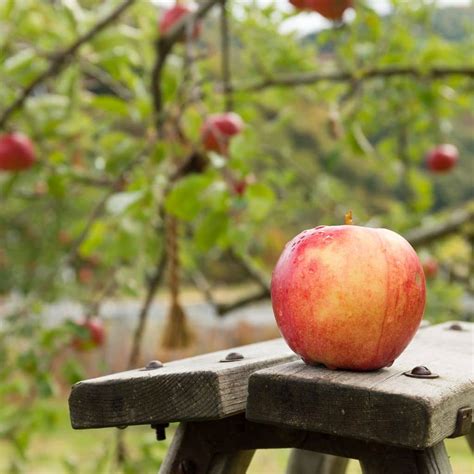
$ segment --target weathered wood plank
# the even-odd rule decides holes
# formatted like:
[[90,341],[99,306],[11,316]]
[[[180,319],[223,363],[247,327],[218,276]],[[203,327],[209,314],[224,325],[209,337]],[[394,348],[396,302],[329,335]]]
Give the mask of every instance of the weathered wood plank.
[[[417,449],[433,446],[454,432],[458,408],[469,406],[474,407],[474,380],[472,360],[472,350],[473,324],[463,323],[464,331],[449,330],[450,323],[425,328],[419,332],[412,343],[391,368],[369,373],[358,373],[343,371],[331,371],[322,367],[311,367],[297,361],[262,370],[252,375],[249,381],[249,397],[247,405],[247,416],[250,420],[351,437]],[[420,379],[405,377],[403,373],[419,365],[425,365],[441,377],[434,379]]]
[[286,471],[286,474],[345,474],[348,463],[349,463],[349,459],[326,454],[322,454],[317,452],[298,449],[293,449],[290,455]]
[[[77,429],[94,428],[159,423],[176,421],[216,419],[244,411],[247,397],[247,383],[249,375],[254,371],[280,363],[297,359],[281,338],[271,341],[249,345],[167,363],[163,367],[152,370],[132,370],[80,382],[74,386],[69,399],[70,416],[73,427]],[[231,362],[220,362],[230,352],[237,352],[243,355],[244,359]]]

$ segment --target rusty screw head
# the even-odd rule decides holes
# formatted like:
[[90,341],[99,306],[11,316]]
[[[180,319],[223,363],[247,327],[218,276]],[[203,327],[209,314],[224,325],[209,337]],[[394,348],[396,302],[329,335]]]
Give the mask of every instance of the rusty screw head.
[[231,352],[227,354],[225,358],[220,360],[220,362],[231,362],[241,360],[245,357],[241,354],[236,352]]
[[163,367],[163,363],[161,361],[157,360],[151,360],[146,366],[144,370],[152,370],[157,369]]
[[457,323],[452,323],[448,328],[449,330],[458,331],[463,331],[463,328],[461,324]]
[[425,366],[416,366],[410,371],[404,372],[404,375],[415,378],[435,378],[440,377],[436,374],[434,374]]

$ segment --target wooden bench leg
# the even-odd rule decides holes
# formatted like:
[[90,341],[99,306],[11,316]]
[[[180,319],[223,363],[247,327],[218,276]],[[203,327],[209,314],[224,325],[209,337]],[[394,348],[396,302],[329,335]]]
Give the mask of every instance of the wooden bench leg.
[[181,423],[177,429],[162,465],[158,474],[245,474],[255,451],[240,443],[238,433],[243,420],[229,418],[208,422],[197,422]]
[[251,450],[247,450],[245,451],[240,451],[228,454],[229,453],[219,454],[212,459],[211,466],[208,474],[245,474],[252,460],[255,451]]
[[322,454],[316,452],[298,449],[293,449],[290,455],[287,467],[286,474],[345,474],[348,463],[350,459],[329,455]]
[[443,441],[433,447],[422,451],[406,450],[394,450],[393,453],[387,451],[386,455],[372,456],[361,456],[360,461],[363,474],[452,474],[452,470],[446,450]]
[[466,441],[467,441],[472,452],[474,453],[474,430],[472,427],[471,430],[466,436]]

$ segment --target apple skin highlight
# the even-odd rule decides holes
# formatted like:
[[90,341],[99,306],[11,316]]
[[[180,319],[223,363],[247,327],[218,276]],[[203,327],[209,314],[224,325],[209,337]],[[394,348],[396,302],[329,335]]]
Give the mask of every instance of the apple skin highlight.
[[391,365],[411,341],[422,319],[426,298],[425,278],[421,263],[415,251],[403,237],[387,229],[375,229],[349,225],[335,226],[321,226],[302,232],[287,244],[273,272],[271,288],[272,303],[276,321],[283,336],[292,350],[308,364],[323,364],[332,369],[345,369],[359,371],[370,371]]

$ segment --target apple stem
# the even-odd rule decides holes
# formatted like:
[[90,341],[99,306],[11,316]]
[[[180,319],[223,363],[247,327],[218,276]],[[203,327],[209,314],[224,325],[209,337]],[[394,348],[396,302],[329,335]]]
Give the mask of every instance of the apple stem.
[[349,210],[345,215],[344,217],[344,221],[345,225],[351,225],[353,224],[352,211],[353,210]]

